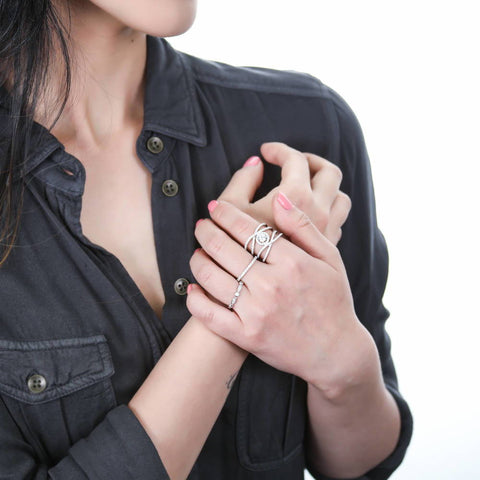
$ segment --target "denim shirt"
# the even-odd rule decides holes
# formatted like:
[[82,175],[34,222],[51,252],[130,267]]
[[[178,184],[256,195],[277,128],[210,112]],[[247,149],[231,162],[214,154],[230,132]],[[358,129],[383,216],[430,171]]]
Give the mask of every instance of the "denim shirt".
[[[166,299],[160,320],[117,257],[82,234],[80,214],[86,169],[48,130],[36,122],[30,138],[27,163],[15,174],[14,185],[26,184],[21,224],[16,244],[0,272],[0,478],[154,480],[169,479],[163,464],[148,435],[127,404],[190,316],[186,303],[186,285],[195,281],[188,262],[198,245],[194,236],[195,220],[209,216],[207,203],[220,195],[235,171],[267,141],[281,141],[299,150],[319,154],[340,167],[344,175],[340,189],[350,196],[353,204],[338,246],[347,271],[357,316],[373,337],[379,352],[385,385],[396,400],[401,414],[401,436],[392,454],[360,479],[376,480],[388,478],[404,458],[413,430],[412,414],[399,389],[385,322],[390,314],[382,302],[388,271],[388,254],[385,239],[377,225],[375,201],[370,164],[360,126],[352,110],[336,92],[306,72],[231,65],[199,58],[174,49],[164,38],[148,35],[143,127],[136,141],[136,154],[152,174],[152,212],[156,252]],[[188,478],[192,480],[303,480],[305,467],[317,480],[329,478],[316,471],[306,455],[305,440],[307,421],[306,382],[299,377],[277,370],[249,354]],[[280,183],[280,167],[265,162],[265,176],[254,200],[262,197]],[[3,88],[0,112],[0,135],[5,146],[10,124]]]

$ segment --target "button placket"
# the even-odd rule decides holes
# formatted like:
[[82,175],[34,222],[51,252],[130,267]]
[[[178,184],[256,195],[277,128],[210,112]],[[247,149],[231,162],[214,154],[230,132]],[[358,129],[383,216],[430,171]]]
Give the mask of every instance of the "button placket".
[[[185,221],[185,201],[189,201],[191,189],[189,177],[184,178],[186,171],[182,166],[187,160],[184,155],[188,155],[188,151],[181,153],[188,147],[168,135],[162,136],[164,147],[163,151],[155,156],[145,146],[149,135],[159,135],[154,131],[149,131],[143,138],[143,147],[139,144],[139,156],[149,167],[153,175],[152,190],[152,210],[157,258],[165,291],[166,300],[161,323],[166,332],[173,338],[184,324],[182,315],[186,316],[186,311],[185,303],[188,286],[193,279],[189,268],[188,257],[191,242],[187,238],[187,225]],[[184,191],[183,181],[187,180],[187,191]],[[187,252],[186,258],[181,252]]]

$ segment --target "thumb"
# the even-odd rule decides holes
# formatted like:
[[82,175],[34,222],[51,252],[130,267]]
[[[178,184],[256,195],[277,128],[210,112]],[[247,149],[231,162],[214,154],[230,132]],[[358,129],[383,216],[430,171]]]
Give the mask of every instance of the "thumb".
[[228,184],[221,194],[218,200],[224,200],[236,205],[243,205],[246,203],[251,203],[257,190],[262,182],[264,170],[263,164],[259,156],[251,156],[245,163],[242,168],[238,169],[233,175]]
[[279,191],[272,197],[272,207],[275,223],[280,232],[287,236],[289,240],[309,254],[326,262],[336,269],[337,267],[339,252],[335,245],[331,242],[318,229],[309,218],[307,214],[295,206],[284,193]]

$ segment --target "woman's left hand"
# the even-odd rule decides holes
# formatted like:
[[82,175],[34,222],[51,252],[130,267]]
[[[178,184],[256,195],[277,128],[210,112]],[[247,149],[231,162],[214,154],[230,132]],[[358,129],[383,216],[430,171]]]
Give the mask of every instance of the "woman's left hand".
[[199,319],[214,332],[241,347],[277,369],[294,374],[313,384],[326,393],[342,389],[348,384],[357,382],[376,353],[373,338],[357,318],[346,271],[337,247],[318,230],[306,215],[278,191],[272,198],[272,209],[276,226],[283,234],[273,245],[265,263],[259,258],[243,277],[244,286],[232,310],[227,308],[237,288],[237,278],[254,257],[243,247],[260,222],[225,200],[209,202],[210,218],[197,222],[195,235],[202,248],[196,250],[190,261],[192,272],[201,287],[193,283],[187,298],[187,307],[192,315]]

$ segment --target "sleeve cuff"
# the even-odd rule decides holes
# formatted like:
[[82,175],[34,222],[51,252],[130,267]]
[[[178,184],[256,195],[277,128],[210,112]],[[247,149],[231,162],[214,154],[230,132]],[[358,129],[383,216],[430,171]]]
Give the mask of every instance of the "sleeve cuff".
[[69,456],[58,463],[51,471],[53,478],[68,478],[72,471],[81,471],[87,479],[101,479],[110,478],[118,480],[136,479],[149,480],[170,480],[163,464],[153,443],[143,427],[131,409],[126,405],[122,404],[109,411],[102,422],[86,437],[78,441],[70,448]]
[[[345,479],[343,480],[387,480],[402,462],[404,458],[413,433],[413,418],[410,408],[405,400],[396,388],[387,383],[385,385],[396,401],[399,408],[401,419],[401,429],[399,438],[395,450],[385,459],[364,475],[360,477]],[[315,480],[341,480],[336,477],[328,477],[320,473],[307,463],[306,467],[309,473],[313,476]]]

